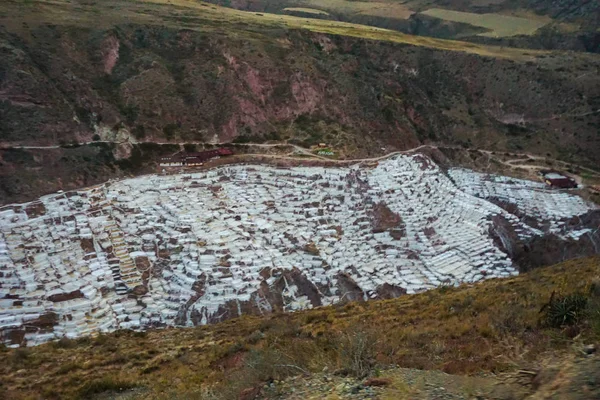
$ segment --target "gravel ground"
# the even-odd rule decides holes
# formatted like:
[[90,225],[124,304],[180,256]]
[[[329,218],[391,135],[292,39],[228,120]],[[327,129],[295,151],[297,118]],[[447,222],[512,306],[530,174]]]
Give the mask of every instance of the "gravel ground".
[[275,382],[265,386],[260,397],[266,399],[406,399],[450,400],[493,399],[497,400],[522,399],[527,395],[527,388],[516,383],[507,383],[495,377],[470,377],[449,375],[439,371],[425,371],[413,369],[399,368],[382,371],[378,379],[385,384],[381,386],[370,386],[369,381],[323,373],[304,378],[298,377],[289,380]]

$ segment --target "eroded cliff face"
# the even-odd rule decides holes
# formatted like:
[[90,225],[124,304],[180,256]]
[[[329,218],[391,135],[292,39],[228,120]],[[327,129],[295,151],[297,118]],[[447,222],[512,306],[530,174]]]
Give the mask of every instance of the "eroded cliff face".
[[[55,190],[93,184],[138,171],[126,167],[144,160],[150,164],[158,152],[130,145],[136,142],[172,143],[241,141],[246,142],[285,141],[306,146],[325,142],[347,157],[357,158],[413,148],[424,142],[536,153],[591,166],[600,165],[599,112],[600,106],[599,59],[583,54],[547,53],[525,61],[483,57],[479,55],[302,31],[240,25],[239,35],[210,26],[203,31],[135,24],[98,28],[40,23],[17,29],[11,24],[0,30],[0,145],[5,148],[12,146],[64,146],[56,149],[0,150],[0,202],[24,201]],[[66,149],[67,144],[104,140],[119,143]]]
[[0,88],[0,141],[5,144],[51,145],[61,142],[102,140],[163,141],[230,141],[245,136],[245,140],[294,139],[307,145],[322,141],[346,147],[351,154],[374,154],[383,148],[404,149],[429,141],[531,150],[578,157],[592,163],[599,163],[598,116],[591,113],[598,109],[597,60],[583,55],[568,61],[554,54],[542,55],[534,62],[501,60],[460,53],[300,31],[271,30],[237,36],[149,26],[126,25],[104,30],[42,25],[30,29],[29,35],[1,32]]
[[410,147],[419,144],[417,129],[427,130],[427,126],[415,126],[412,117],[396,123],[391,113],[414,109],[414,105],[396,106],[393,99],[382,100],[386,81],[379,82],[375,73],[368,84],[365,80],[355,56],[329,55],[338,45],[322,46],[323,36],[283,32],[274,41],[264,37],[237,39],[189,31],[147,27],[123,27],[102,31],[42,26],[36,29],[29,40],[6,33],[2,37],[5,54],[2,79],[3,93],[1,141],[5,143],[47,145],[74,141],[91,141],[96,134],[101,140],[114,140],[126,130],[131,141],[231,141],[242,135],[258,140],[263,136],[323,140],[326,132],[341,134],[373,133],[371,150],[377,148],[377,143],[388,142],[398,147]]

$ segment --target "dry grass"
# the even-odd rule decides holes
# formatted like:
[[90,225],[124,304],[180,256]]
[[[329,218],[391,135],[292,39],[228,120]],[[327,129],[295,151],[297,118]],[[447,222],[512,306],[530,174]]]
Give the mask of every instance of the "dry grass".
[[[143,391],[143,398],[160,398],[170,394],[186,397],[206,390],[212,385],[223,385],[231,390],[241,390],[265,380],[318,371],[324,368],[362,375],[375,363],[382,365],[396,364],[405,367],[442,370],[449,373],[470,374],[513,370],[536,361],[546,353],[568,348],[571,339],[562,330],[545,326],[540,310],[548,301],[553,291],[563,294],[596,291],[600,272],[600,257],[568,262],[505,280],[491,280],[478,285],[444,288],[392,300],[354,303],[262,318],[249,316],[206,327],[154,330],[143,334],[121,331],[89,339],[83,339],[16,350],[0,349],[2,359],[8,361],[0,365],[5,398],[22,399],[46,392],[48,398],[76,398],[87,391],[114,390],[136,386]],[[579,325],[580,339],[592,340],[600,335],[597,317]],[[127,370],[126,381],[118,379],[118,371]],[[370,347],[357,338],[369,338]]]
[[246,12],[190,0],[104,0],[90,0],[83,2],[73,2],[66,0],[31,0],[25,3],[15,0],[7,0],[0,5],[0,22],[10,29],[26,35],[34,24],[49,24],[109,28],[122,24],[133,23],[164,26],[174,28],[210,32],[216,31],[238,37],[246,35],[250,38],[267,38],[270,29],[305,29],[309,31],[427,47],[442,50],[457,51],[492,57],[513,59],[519,61],[534,61],[537,56],[549,53],[542,51],[488,46],[464,42],[409,35],[395,31],[356,24],[275,14]]
[[323,15],[328,15],[330,14],[326,12],[321,10],[311,8],[293,7],[288,7],[283,9],[285,10],[283,11],[296,12],[300,12],[308,14]]
[[375,16],[398,19],[408,19],[414,12],[404,5],[393,2],[362,1],[342,0],[302,0],[301,4],[307,5],[311,7],[323,9],[347,15],[364,15]]
[[521,35],[532,35],[540,28],[548,24],[551,20],[548,16],[546,19],[536,18],[526,18],[492,13],[484,14],[480,14],[435,8],[422,12],[422,14],[433,17],[449,21],[464,23],[479,27],[482,27],[490,31],[478,35],[480,36],[500,38],[498,37],[507,37]]

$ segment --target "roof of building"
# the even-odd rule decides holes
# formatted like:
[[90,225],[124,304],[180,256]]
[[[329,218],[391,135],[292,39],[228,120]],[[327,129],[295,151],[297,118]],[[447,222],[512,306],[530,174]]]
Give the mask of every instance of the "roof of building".
[[569,179],[565,176],[554,172],[551,172],[544,175],[546,179]]
[[574,188],[578,186],[576,182],[572,178],[562,177],[563,178],[553,179],[548,178],[547,177],[546,182],[552,186],[560,188]]

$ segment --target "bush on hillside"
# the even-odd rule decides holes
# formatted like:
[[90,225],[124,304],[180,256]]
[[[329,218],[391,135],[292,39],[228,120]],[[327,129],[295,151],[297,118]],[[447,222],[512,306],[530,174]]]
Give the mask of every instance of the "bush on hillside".
[[377,339],[372,334],[366,331],[359,330],[354,332],[341,335],[339,343],[340,360],[344,371],[353,376],[359,378],[363,378],[369,375],[375,366],[376,360]]
[[588,299],[585,295],[578,293],[562,296],[555,296],[555,293],[553,292],[549,301],[542,309],[546,323],[550,326],[556,328],[578,324],[585,319]]
[[116,392],[116,393],[131,389],[138,385],[130,381],[124,380],[114,377],[104,377],[104,378],[87,382],[82,386],[79,392],[79,398],[88,398],[94,395],[102,393],[111,392]]

